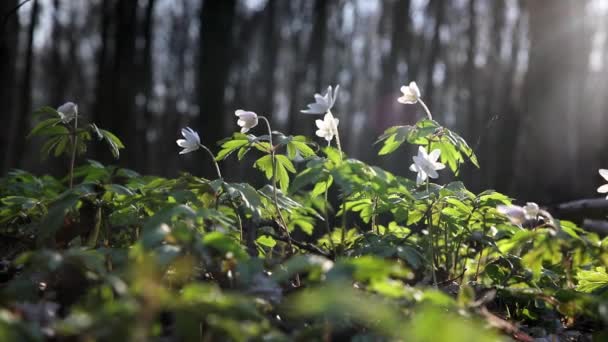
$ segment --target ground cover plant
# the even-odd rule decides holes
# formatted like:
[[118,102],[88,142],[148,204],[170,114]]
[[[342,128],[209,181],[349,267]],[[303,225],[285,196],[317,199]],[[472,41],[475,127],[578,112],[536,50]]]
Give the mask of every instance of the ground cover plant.
[[[434,120],[415,83],[411,82],[397,101],[422,108],[423,117],[416,124],[391,127],[375,142],[380,155],[395,153],[409,161],[412,144],[416,154],[411,159],[410,174],[397,175],[347,156],[341,149],[336,104],[339,86],[330,87],[303,111],[317,127],[316,138],[274,131],[268,119],[251,111],[235,110],[235,119],[240,131],[218,143],[203,140],[193,127],[183,128],[175,153],[196,153],[202,162],[214,164],[218,177],[209,180],[187,173],[170,180],[86,159],[86,142],[105,141],[117,159],[123,146],[119,138],[80,117],[76,104],[39,110],[40,122],[29,135],[46,138],[41,155],[68,156],[67,177],[60,179],[15,169],[0,180],[0,231],[3,247],[0,275],[0,340],[50,341],[192,341],[256,340],[455,341],[548,340],[580,341],[608,339],[603,330],[608,317],[606,240],[553,216],[536,204],[514,205],[511,198],[491,190],[472,194],[457,177],[464,162],[479,166],[473,150],[460,136]],[[222,161],[229,158],[249,163],[269,181],[261,187],[222,178]],[[436,184],[439,174],[451,174],[454,181]],[[608,171],[599,170],[605,179]]]

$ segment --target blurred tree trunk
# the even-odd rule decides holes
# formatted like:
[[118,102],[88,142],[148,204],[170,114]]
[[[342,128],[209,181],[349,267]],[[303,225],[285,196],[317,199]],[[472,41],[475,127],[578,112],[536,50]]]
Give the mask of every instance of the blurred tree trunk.
[[469,26],[467,31],[468,45],[467,51],[466,76],[468,82],[467,86],[468,90],[468,118],[469,124],[467,128],[470,143],[473,143],[476,136],[481,133],[479,129],[479,118],[477,114],[477,110],[476,95],[478,95],[475,88],[476,81],[475,58],[478,46],[477,41],[477,21],[476,0],[469,0],[468,9],[468,18]]
[[434,91],[435,89],[433,79],[435,68],[441,52],[441,28],[443,25],[445,18],[445,10],[447,1],[441,0],[430,0],[428,5],[430,10],[433,14],[434,20],[434,25],[433,36],[430,45],[427,63],[426,86],[422,97],[426,99],[426,102],[432,110],[434,107],[438,107],[440,101],[436,101],[433,97]]
[[268,0],[264,12],[263,46],[264,53],[262,62],[261,73],[263,77],[262,85],[263,94],[257,97],[261,100],[259,108],[261,113],[269,118],[273,117],[275,86],[275,72],[277,68],[277,63],[280,35],[279,37],[276,23],[277,19],[276,11],[277,5],[277,0]]
[[[49,71],[49,76],[48,80],[49,84],[49,101],[50,105],[56,107],[66,102],[65,95],[65,89],[68,82],[67,77],[70,73],[65,68],[64,61],[62,57],[61,50],[62,42],[64,38],[64,31],[59,19],[60,12],[62,9],[60,0],[53,0],[53,17],[51,33],[51,39],[53,43],[51,49],[49,63],[46,67]],[[75,99],[71,99],[71,101],[78,101]]]
[[[200,15],[200,31],[198,88],[199,114],[198,122],[196,126],[200,131],[203,143],[214,149],[215,143],[225,136],[224,123],[227,117],[232,118],[226,110],[225,105],[225,92],[232,60],[233,42],[232,36],[236,9],[236,0],[204,0]],[[203,163],[205,171],[205,176],[215,177],[215,172],[212,163],[207,160]]]
[[144,20],[142,26],[142,38],[144,42],[144,46],[142,50],[138,55],[141,60],[138,81],[142,83],[137,87],[141,92],[143,101],[137,109],[138,119],[136,120],[137,130],[137,137],[139,141],[136,156],[138,166],[144,170],[149,170],[149,158],[151,158],[149,147],[150,143],[147,138],[147,132],[152,120],[150,109],[150,100],[152,96],[153,80],[152,54],[153,36],[153,16],[156,3],[156,0],[148,0],[146,7]]
[[[100,6],[100,46],[96,56],[97,60],[96,63],[97,67],[95,85],[95,102],[93,110],[94,119],[93,120],[96,124],[102,127],[104,122],[106,121],[105,116],[109,114],[111,97],[110,88],[110,68],[108,60],[108,56],[111,52],[109,48],[110,41],[109,40],[111,17],[111,13],[110,9],[112,0],[103,0]],[[101,160],[101,155],[106,155],[105,151],[105,147],[100,144],[94,144],[96,158]]]
[[515,189],[520,197],[540,202],[555,201],[563,201],[573,196],[580,182],[575,172],[579,158],[577,130],[581,109],[577,100],[582,94],[580,83],[585,80],[588,60],[588,50],[590,35],[585,35],[584,24],[586,1],[574,0],[527,0],[526,5],[529,15],[529,26],[530,48],[528,71],[525,82],[523,99],[525,119],[520,142],[517,181]]
[[16,62],[18,45],[19,29],[19,16],[14,11],[18,4],[17,0],[4,0],[0,2],[0,22],[2,26],[0,29],[0,75],[2,75],[2,82],[0,82],[0,101],[3,105],[3,110],[0,111],[0,120],[3,124],[3,128],[0,131],[0,153],[3,157],[0,161],[0,176],[10,167],[14,166],[8,157],[11,149],[10,132],[12,121],[16,119],[14,106],[15,106],[16,72]]
[[[126,147],[121,153],[120,164],[130,167],[137,168],[139,159],[136,157],[139,144],[145,143],[142,137],[137,137],[137,118],[135,114],[135,97],[137,93],[136,80],[137,80],[136,55],[137,2],[128,0],[104,0],[103,4],[102,31],[102,41],[99,56],[98,81],[97,88],[98,94],[95,121],[99,126],[114,133],[122,140]],[[96,144],[102,160],[106,162],[112,162],[107,147],[102,144]]]
[[126,147],[121,153],[121,164],[138,169],[140,160],[137,155],[139,145],[145,143],[145,137],[137,136],[137,120],[135,102],[135,98],[137,94],[137,65],[136,61],[137,53],[136,47],[137,35],[137,1],[127,0],[119,0],[115,8],[116,27],[114,34],[114,49],[112,77],[113,81],[110,85],[112,89],[112,110],[108,112],[113,121],[105,125],[123,141]]
[[390,51],[382,60],[382,80],[380,83],[379,92],[380,98],[389,94],[393,95],[398,91],[400,83],[401,84],[406,82],[398,79],[399,74],[398,65],[402,60],[409,47],[410,39],[410,27],[411,23],[409,15],[410,0],[396,0],[391,4],[384,2],[383,15],[393,14],[390,22],[391,32],[390,40],[392,45]]
[[33,0],[27,37],[27,43],[25,55],[25,64],[21,80],[19,100],[19,115],[12,123],[10,133],[11,137],[10,142],[11,147],[8,152],[9,160],[8,164],[16,167],[20,167],[25,153],[25,138],[27,134],[29,124],[32,113],[32,81],[34,52],[34,48],[33,44],[36,27],[38,23],[38,16],[40,8],[38,0]]
[[[328,10],[329,2],[325,0],[316,0],[314,4],[312,16],[313,20],[311,33],[307,48],[306,57],[303,63],[298,63],[294,66],[295,72],[292,81],[292,87],[290,97],[289,124],[289,128],[288,132],[292,134],[303,134],[308,131],[302,124],[304,118],[300,115],[299,111],[305,107],[301,105],[300,92],[302,83],[305,83],[308,78],[312,79],[311,83],[314,88],[314,92],[324,93],[326,89],[323,83],[325,45],[327,41],[327,30]],[[312,101],[312,94],[310,94],[307,101]]]
[[[517,17],[510,41],[511,43],[510,60],[505,72],[505,88],[500,105],[502,111],[496,131],[497,132],[495,149],[494,154],[497,159],[497,164],[494,182],[497,190],[503,192],[511,192],[511,187],[514,181],[517,139],[521,126],[521,108],[517,105],[520,100],[517,89],[516,78],[518,58],[521,48],[523,25],[523,19],[521,15]],[[522,11],[521,0],[518,3],[518,10]]]

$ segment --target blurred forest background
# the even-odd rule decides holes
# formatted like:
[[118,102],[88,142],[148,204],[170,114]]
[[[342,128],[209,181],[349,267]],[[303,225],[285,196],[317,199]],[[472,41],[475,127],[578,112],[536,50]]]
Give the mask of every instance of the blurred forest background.
[[[397,104],[400,85],[416,80],[437,121],[463,135],[479,155],[481,170],[467,165],[460,176],[472,190],[493,188],[524,200],[535,200],[547,204],[575,198],[595,196],[595,189],[602,181],[596,169],[608,167],[608,79],[608,0],[177,0],[1,0],[0,5],[0,130],[0,170],[4,175],[11,167],[65,175],[65,160],[40,161],[37,141],[24,139],[35,120],[31,112],[44,104],[56,107],[69,100],[78,103],[82,116],[117,134],[127,146],[117,163],[146,174],[177,175],[181,170],[212,178],[211,164],[203,153],[179,156],[175,143],[181,127],[189,126],[200,132],[203,142],[217,150],[213,143],[237,130],[233,110],[243,108],[271,117],[275,129],[291,134],[314,135],[314,118],[299,113],[317,92],[324,92],[328,85],[340,84],[341,90],[335,110],[347,154],[410,177],[411,152],[403,149],[389,158],[376,156],[379,147],[371,144],[388,126],[413,123],[424,115],[420,107]],[[229,181],[255,174],[247,163],[223,162],[222,166]],[[92,149],[91,159],[113,162],[105,147]]]

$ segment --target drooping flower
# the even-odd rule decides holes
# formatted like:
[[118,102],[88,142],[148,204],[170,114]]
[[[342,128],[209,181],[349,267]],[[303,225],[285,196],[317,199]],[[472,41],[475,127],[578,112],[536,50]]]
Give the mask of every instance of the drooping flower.
[[497,205],[497,211],[504,215],[508,217],[512,224],[518,225],[520,226],[528,222],[534,222],[538,219],[540,211],[539,206],[533,202],[529,202],[523,207],[515,205]]
[[64,104],[57,108],[57,111],[60,117],[61,121],[65,124],[67,124],[72,120],[78,115],[78,107],[75,103],[71,102],[68,102]]
[[323,138],[328,141],[328,142],[332,140],[334,136],[338,134],[337,128],[339,123],[338,119],[334,118],[330,111],[324,115],[324,120],[316,120],[316,124],[318,129],[316,132],[316,135]]
[[437,171],[445,168],[445,165],[437,161],[440,155],[440,150],[436,149],[429,154],[427,152],[425,147],[419,145],[418,155],[413,157],[414,163],[410,166],[410,170],[417,173],[417,177],[416,181],[417,185],[422,184],[428,177],[433,178],[439,177]]
[[237,124],[241,127],[241,133],[245,133],[256,126],[257,126],[258,122],[258,116],[255,112],[249,111],[245,111],[240,109],[235,111],[235,114],[238,118]]
[[420,99],[421,95],[420,91],[416,83],[412,81],[413,82],[410,82],[408,86],[402,86],[400,89],[403,94],[402,96],[398,98],[398,102],[405,104],[415,104]]
[[[598,192],[603,194],[608,193],[608,184],[605,184],[597,188],[597,190]],[[599,169],[599,173],[607,182],[608,180],[608,169]],[[605,198],[608,199],[608,196]]]
[[302,113],[309,114],[324,114],[330,111],[336,101],[339,89],[339,85],[335,85],[335,89],[332,90],[332,86],[329,86],[325,95],[321,95],[317,93],[314,95],[315,103],[311,103],[307,105],[309,109],[301,110]]
[[186,139],[177,139],[176,144],[184,149],[178,153],[180,154],[184,154],[192,152],[200,148],[200,138],[197,132],[188,127],[181,129],[182,136]]

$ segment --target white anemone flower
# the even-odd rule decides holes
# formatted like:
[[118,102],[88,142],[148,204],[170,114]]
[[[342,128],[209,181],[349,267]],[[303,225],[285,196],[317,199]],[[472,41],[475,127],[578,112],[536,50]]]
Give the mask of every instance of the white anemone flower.
[[324,114],[330,111],[334,105],[337,98],[338,93],[339,89],[339,85],[335,85],[335,89],[332,90],[332,86],[329,86],[325,95],[316,94],[314,95],[315,103],[311,103],[307,105],[309,109],[301,110],[302,113],[309,114]]
[[[603,186],[598,187],[597,192],[603,194],[608,193],[608,184],[601,185]],[[607,182],[608,180],[608,169],[599,169],[599,173]],[[608,196],[605,198],[608,199]]]
[[525,206],[521,207],[516,205],[498,205],[497,208],[498,212],[508,217],[512,224],[518,225],[520,226],[527,222],[538,220],[539,215],[540,211],[539,205],[533,202],[528,202]]
[[57,111],[61,120],[64,124],[67,124],[72,120],[78,115],[78,107],[75,103],[71,102],[68,102],[64,104],[57,108]]
[[417,185],[422,184],[428,178],[437,178],[438,176],[437,171],[445,168],[445,165],[437,161],[440,155],[440,150],[436,149],[429,154],[427,152],[425,147],[419,145],[418,155],[413,157],[414,163],[410,166],[410,170],[417,173],[417,177],[416,181]]
[[180,154],[184,154],[192,152],[197,150],[200,146],[200,138],[197,132],[188,127],[181,129],[182,136],[186,139],[178,139],[176,142],[178,146],[184,149],[178,153]]
[[402,86],[400,89],[403,94],[404,95],[398,98],[398,102],[405,104],[413,104],[417,103],[421,96],[421,95],[420,91],[416,83],[412,81],[413,82],[410,82],[408,86]]
[[245,111],[240,109],[235,111],[235,114],[238,118],[237,124],[241,127],[241,133],[247,133],[251,129],[258,125],[258,116],[255,112],[249,111]]
[[334,136],[338,134],[337,127],[339,123],[338,119],[334,118],[331,112],[325,113],[324,120],[316,120],[316,124],[318,128],[316,135],[323,138],[329,142],[333,139]]

